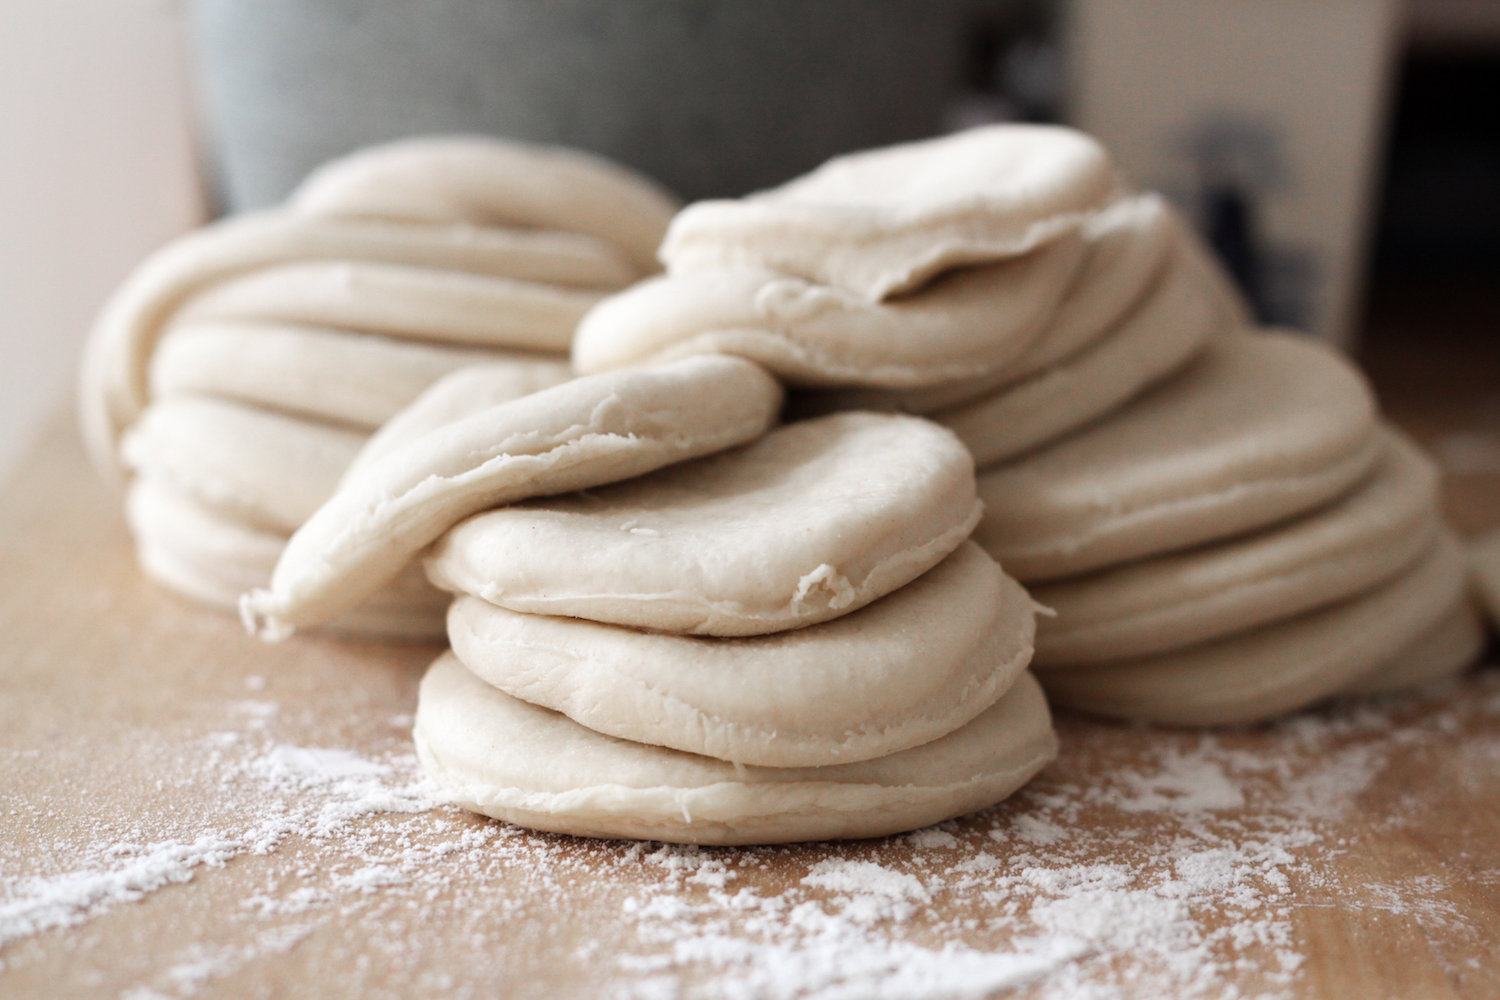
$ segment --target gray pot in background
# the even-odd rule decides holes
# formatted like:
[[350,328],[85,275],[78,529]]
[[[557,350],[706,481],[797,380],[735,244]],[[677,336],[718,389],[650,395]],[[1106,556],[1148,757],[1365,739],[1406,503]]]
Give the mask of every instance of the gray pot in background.
[[739,194],[780,182],[839,152],[937,133],[964,65],[963,30],[974,0],[227,0],[193,0],[196,59],[211,168],[223,208],[237,211],[278,202],[313,166],[369,143],[420,133],[478,132],[591,149],[642,170],[687,199]]

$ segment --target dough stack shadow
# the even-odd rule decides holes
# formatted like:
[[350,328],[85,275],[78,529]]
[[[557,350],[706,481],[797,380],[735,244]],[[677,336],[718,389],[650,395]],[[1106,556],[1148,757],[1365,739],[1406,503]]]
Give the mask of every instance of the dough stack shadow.
[[951,432],[925,419],[898,414],[840,413],[776,428],[782,388],[754,361],[712,354],[590,376],[457,416],[453,398],[472,399],[463,374],[440,381],[367,446],[334,496],[291,538],[267,588],[244,599],[246,622],[267,639],[329,620],[423,555],[429,579],[455,596],[446,618],[451,649],[432,666],[421,687],[413,736],[425,768],[451,799],[470,809],[530,827],[593,836],[732,844],[875,836],[913,829],[992,805],[1018,788],[1054,757],[1057,746],[1044,696],[1030,673],[1036,609],[1024,590],[969,538],[980,515],[971,457]]
[[[645,179],[584,153],[458,136],[411,140],[374,148],[331,163],[309,177],[283,207],[214,223],[169,245],[142,263],[104,307],[86,348],[80,398],[86,442],[98,471],[125,489],[127,515],[143,568],[153,579],[198,602],[232,610],[244,591],[265,585],[288,536],[328,498],[367,437],[439,377],[477,364],[489,367],[483,390],[502,397],[527,394],[571,377],[567,354],[578,317],[602,297],[655,270],[654,250],[677,204]],[[440,636],[445,598],[412,571],[329,625],[339,630],[399,637]]]
[[1253,328],[1237,295],[1192,234],[1157,197],[1127,191],[1098,144],[1069,129],[1004,126],[843,157],[779,188],[737,200],[691,204],[674,219],[661,250],[667,272],[603,301],[584,318],[574,345],[575,368],[588,373],[709,352],[735,353],[762,362],[791,388],[792,416],[858,410],[918,413],[953,430],[975,457],[985,514],[973,537],[1050,612],[1038,624],[1035,671],[1055,704],[1102,714],[1184,725],[1249,723],[1269,719],[1341,693],[1383,692],[1453,674],[1476,661],[1486,638],[1461,548],[1440,520],[1437,470],[1412,442],[1382,422],[1366,381],[1340,356],[1293,334]]

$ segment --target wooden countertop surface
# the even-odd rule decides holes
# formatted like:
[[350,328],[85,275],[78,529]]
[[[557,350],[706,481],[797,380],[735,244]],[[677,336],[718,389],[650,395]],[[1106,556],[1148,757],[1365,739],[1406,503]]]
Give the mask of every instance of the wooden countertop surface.
[[[516,830],[432,805],[408,750],[406,727],[430,648],[302,638],[275,648],[254,643],[229,618],[190,606],[148,584],[137,571],[116,501],[87,470],[70,424],[58,422],[0,495],[0,629],[0,996],[21,997],[585,996],[1064,997],[1269,996],[1336,998],[1500,996],[1500,676],[1493,668],[1434,692],[1322,709],[1275,727],[1207,736],[1062,718],[1063,756],[1023,793],[994,810],[916,835],[872,842],[748,850],[701,850],[580,841]],[[1469,531],[1500,522],[1500,481],[1479,462],[1454,486],[1455,519]],[[1406,421],[1430,443],[1472,416],[1447,412]],[[1484,433],[1500,442],[1500,414],[1480,408]]]

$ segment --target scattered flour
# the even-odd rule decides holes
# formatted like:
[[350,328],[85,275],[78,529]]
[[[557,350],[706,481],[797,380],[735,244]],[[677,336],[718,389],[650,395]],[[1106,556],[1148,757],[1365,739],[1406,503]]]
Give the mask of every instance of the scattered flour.
[[[1036,782],[1000,809],[901,837],[859,843],[732,849],[576,841],[478,820],[437,802],[394,718],[371,755],[295,739],[296,721],[255,682],[256,700],[227,702],[217,728],[185,741],[159,733],[143,751],[161,757],[161,806],[53,832],[51,869],[17,869],[16,854],[0,848],[0,961],[20,962],[6,946],[50,933],[66,935],[173,885],[206,892],[224,866],[254,863],[257,883],[224,913],[221,939],[177,943],[121,995],[131,1000],[190,997],[260,969],[261,981],[314,935],[357,919],[361,948],[378,955],[388,992],[367,984],[367,995],[489,996],[496,971],[469,977],[425,963],[428,949],[446,943],[481,956],[522,927],[539,955],[564,946],[568,962],[607,977],[610,995],[645,1000],[723,997],[729,1000],[983,998],[1014,990],[1041,999],[1099,1000],[1124,994],[1184,997],[1265,997],[1292,996],[1304,961],[1294,931],[1299,906],[1367,906],[1461,935],[1465,926],[1450,874],[1350,887],[1340,884],[1331,860],[1352,849],[1338,820],[1400,756],[1465,738],[1466,760],[1500,761],[1500,680],[1491,672],[1454,689],[1306,715],[1267,730],[1213,735],[1135,729],[1064,720],[1064,756]],[[571,921],[611,914],[600,933],[557,945]],[[419,935],[428,918],[469,936],[436,943]],[[23,799],[0,795],[0,808],[21,816]],[[37,829],[57,820],[33,803]],[[1412,816],[1422,809],[1418,788],[1407,808]],[[202,808],[168,808],[189,798]]]

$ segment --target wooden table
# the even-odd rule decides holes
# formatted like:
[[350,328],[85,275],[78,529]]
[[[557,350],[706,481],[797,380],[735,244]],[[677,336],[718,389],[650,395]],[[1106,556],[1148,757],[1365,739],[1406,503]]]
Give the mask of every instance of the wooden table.
[[[1183,996],[1494,997],[1500,992],[1500,677],[1494,669],[1434,692],[1324,709],[1275,727],[1209,736],[1062,719],[1063,756],[1023,793],[997,809],[912,836],[860,843],[749,850],[668,848],[530,834],[434,805],[407,746],[416,683],[434,648],[301,638],[276,648],[254,643],[229,618],[188,605],[144,582],[135,566],[116,500],[87,471],[70,425],[58,423],[0,496],[0,550],[7,573],[0,607],[0,997],[634,996],[639,997]],[[1461,484],[1459,519],[1470,530],[1500,521],[1500,492],[1478,480]]]

